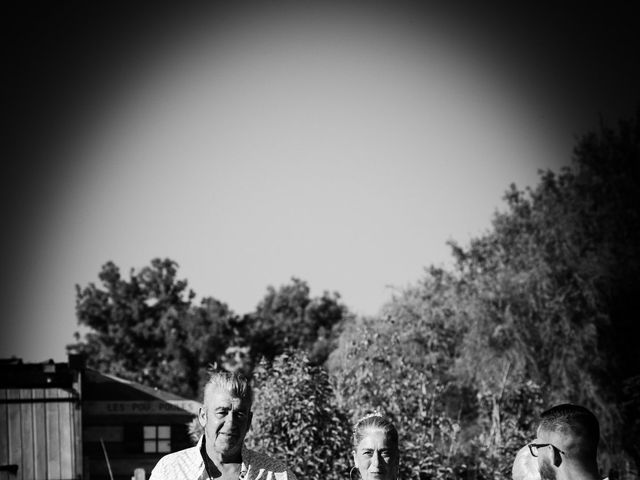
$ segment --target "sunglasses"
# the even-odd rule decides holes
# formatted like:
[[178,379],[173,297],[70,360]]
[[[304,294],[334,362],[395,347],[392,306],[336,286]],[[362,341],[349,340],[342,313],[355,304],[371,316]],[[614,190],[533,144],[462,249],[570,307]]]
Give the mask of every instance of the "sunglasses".
[[544,448],[549,446],[553,448],[553,450],[558,452],[561,454],[566,455],[566,453],[558,448],[554,445],[549,443],[540,443],[542,444],[534,443],[533,443],[528,444],[528,445],[530,452],[533,457],[538,457],[538,451],[540,448]]

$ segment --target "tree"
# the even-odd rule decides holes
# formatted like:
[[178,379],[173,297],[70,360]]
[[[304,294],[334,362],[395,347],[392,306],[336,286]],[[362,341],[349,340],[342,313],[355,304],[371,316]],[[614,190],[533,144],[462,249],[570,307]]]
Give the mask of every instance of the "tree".
[[262,362],[254,374],[257,401],[254,406],[253,425],[247,439],[247,445],[265,451],[285,461],[299,460],[288,465],[298,477],[319,480],[343,479],[349,476],[350,429],[347,416],[337,407],[333,389],[326,371],[320,366],[311,364],[306,353],[301,351],[288,351],[274,359],[272,363]]
[[244,326],[241,319],[225,304],[211,297],[204,297],[199,306],[191,306],[182,324],[185,334],[182,345],[175,345],[181,350],[189,371],[192,372],[190,386],[193,392],[199,395],[208,378],[211,365],[219,365],[228,370],[239,370],[246,374],[250,373],[244,364],[236,365],[230,357],[230,349],[244,345]]
[[76,287],[76,311],[79,324],[91,328],[83,340],[76,334],[77,343],[67,348],[86,354],[88,366],[103,372],[112,374],[150,386],[162,388],[187,397],[196,397],[208,365],[222,358],[229,336],[233,334],[234,314],[222,303],[210,298],[204,299],[199,307],[192,307],[193,292],[187,289],[187,281],[177,279],[177,263],[169,259],[156,259],[137,273],[131,269],[128,279],[123,278],[118,267],[112,262],[106,262],[99,275],[102,287],[90,283],[86,288]]
[[[380,411],[391,419],[398,428],[401,454],[400,477],[422,479],[441,479],[454,478],[456,468],[454,457],[458,455],[460,425],[450,411],[460,412],[459,392],[454,391],[446,380],[446,365],[451,362],[450,350],[456,341],[446,321],[446,309],[434,304],[431,312],[429,302],[422,303],[416,296],[418,290],[413,290],[391,304],[384,318],[360,318],[348,324],[341,335],[338,348],[331,354],[328,363],[341,408],[349,412],[352,422],[373,410]],[[428,311],[419,311],[422,306]]]
[[[522,191],[513,186],[505,194],[506,210],[495,214],[489,231],[471,241],[466,247],[450,242],[455,263],[450,272],[429,267],[422,283],[391,299],[383,318],[361,319],[346,326],[329,362],[342,405],[352,405],[352,412],[371,407],[382,408],[395,418],[408,439],[407,452],[412,470],[428,478],[458,475],[464,471],[480,479],[505,474],[509,469],[503,453],[513,450],[533,434],[533,421],[544,405],[570,401],[588,406],[600,418],[604,440],[601,466],[607,467],[613,464],[612,453],[623,449],[640,465],[639,435],[640,427],[640,359],[633,339],[640,337],[640,325],[633,310],[640,291],[640,111],[633,120],[620,122],[617,132],[602,125],[598,132],[585,135],[576,146],[572,164],[558,172],[541,172],[539,185]],[[450,464],[453,472],[434,469],[428,458]],[[447,446],[463,445],[455,458],[447,455]],[[412,444],[424,445],[425,458],[412,449]],[[425,404],[436,416],[424,416]],[[451,411],[451,405],[459,406],[460,416]],[[460,426],[453,436],[452,425]]]
[[467,331],[459,354],[457,375],[469,384],[487,385],[486,391],[497,391],[500,369],[510,364],[515,377],[531,378],[544,387],[544,398],[549,403],[571,401],[591,407],[601,420],[605,447],[615,451],[622,445],[640,466],[637,407],[633,404],[640,367],[635,345],[629,339],[638,337],[640,327],[633,308],[640,292],[640,113],[634,120],[620,122],[617,132],[601,124],[599,131],[582,136],[575,149],[572,164],[557,174],[550,171],[541,173],[540,182],[535,188],[521,191],[512,186],[505,196],[507,211],[495,214],[489,233],[471,241],[467,249],[451,243],[456,262],[455,273],[464,289]]
[[306,349],[315,365],[323,363],[334,346],[340,326],[348,313],[338,294],[325,292],[321,297],[312,298],[307,283],[295,278],[288,284],[277,289],[270,287],[254,313],[239,317],[224,303],[212,297],[204,297],[198,306],[193,303],[195,293],[187,288],[187,281],[177,279],[177,263],[169,259],[156,259],[138,272],[132,269],[125,279],[114,262],[106,262],[99,274],[100,286],[92,283],[83,288],[76,286],[76,311],[79,324],[90,328],[84,339],[76,333],[76,343],[67,347],[85,355],[90,367],[147,385],[162,388],[184,396],[197,397],[208,377],[207,371],[211,365],[230,370],[239,370],[250,377],[256,362],[263,357],[270,361],[290,348]]
[[310,353],[311,361],[317,364],[323,363],[334,345],[341,323],[348,315],[346,307],[341,303],[340,296],[337,292],[324,292],[321,297],[311,298],[308,283],[294,277],[291,282],[276,289],[272,286],[268,287],[266,295],[258,305],[255,312],[247,316],[245,320],[247,338],[251,344],[251,351],[254,361],[264,358],[270,360],[290,349],[303,349]]

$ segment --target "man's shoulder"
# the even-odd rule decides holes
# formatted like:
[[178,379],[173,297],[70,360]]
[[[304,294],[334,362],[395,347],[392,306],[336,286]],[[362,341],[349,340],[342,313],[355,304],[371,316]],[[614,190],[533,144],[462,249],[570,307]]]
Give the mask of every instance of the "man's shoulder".
[[201,457],[199,457],[198,447],[196,446],[173,452],[161,457],[153,469],[151,475],[151,479],[156,479],[160,480],[171,477],[179,478],[180,474],[190,475],[198,470],[201,462]]
[[194,447],[190,447],[188,448],[169,453],[165,454],[157,463],[170,463],[175,460],[179,458],[187,457],[191,456],[190,454]]

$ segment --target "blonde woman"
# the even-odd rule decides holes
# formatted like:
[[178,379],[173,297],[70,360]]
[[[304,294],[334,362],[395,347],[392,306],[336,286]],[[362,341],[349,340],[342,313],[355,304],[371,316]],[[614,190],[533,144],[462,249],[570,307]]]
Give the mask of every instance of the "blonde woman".
[[350,471],[350,480],[354,480],[353,475],[356,469],[362,480],[396,480],[398,475],[399,456],[398,437],[397,430],[391,422],[378,413],[373,413],[362,417],[353,427],[353,449],[352,453],[355,465]]

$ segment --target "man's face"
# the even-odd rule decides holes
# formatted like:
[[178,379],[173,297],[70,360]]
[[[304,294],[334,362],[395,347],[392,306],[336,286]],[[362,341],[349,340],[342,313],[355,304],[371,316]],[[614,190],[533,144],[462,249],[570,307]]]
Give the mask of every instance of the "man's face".
[[517,453],[512,468],[512,480],[542,480],[539,471],[537,458],[532,455],[528,446],[523,446]]
[[541,480],[556,480],[556,468],[552,464],[548,458],[544,458],[538,457],[538,464]]
[[207,449],[211,449],[223,457],[228,457],[236,455],[240,452],[251,422],[251,405],[248,399],[241,399],[222,389],[211,389],[205,397],[205,402],[199,413],[199,421],[205,432]]
[[[556,480],[558,471],[558,467],[563,459],[555,457],[559,455],[552,446],[549,446],[538,449],[538,467],[540,474],[541,480]],[[557,446],[561,444],[561,439],[557,434],[539,429],[538,428],[536,443],[548,443]]]

